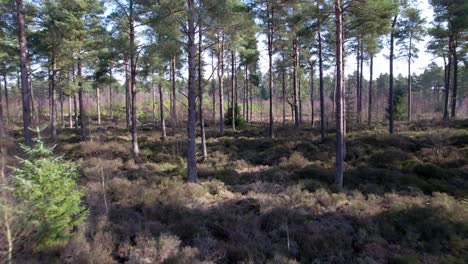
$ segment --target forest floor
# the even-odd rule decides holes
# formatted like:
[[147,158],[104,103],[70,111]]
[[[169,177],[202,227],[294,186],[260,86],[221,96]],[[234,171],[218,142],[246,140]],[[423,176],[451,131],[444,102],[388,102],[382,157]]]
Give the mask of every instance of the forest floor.
[[336,191],[333,186],[334,170],[334,133],[321,143],[317,129],[306,126],[298,131],[286,125],[276,128],[276,139],[267,139],[265,125],[251,125],[235,133],[228,128],[222,137],[212,128],[207,129],[208,160],[198,165],[199,183],[193,184],[184,182],[186,137],[184,128],[178,128],[178,134],[173,135],[169,126],[166,141],[161,141],[158,130],[145,123],[139,133],[140,159],[136,162],[130,153],[130,135],[126,129],[106,122],[99,128],[93,126],[90,140],[82,142],[74,129],[61,129],[56,151],[78,164],[82,174],[80,181],[86,194],[86,205],[91,209],[88,222],[78,228],[68,245],[39,258],[50,263],[323,263],[467,263],[468,252],[468,120],[451,122],[449,129],[430,121],[414,123],[408,126],[400,124],[396,135],[388,135],[384,128],[349,133],[347,138],[346,167],[343,191]]

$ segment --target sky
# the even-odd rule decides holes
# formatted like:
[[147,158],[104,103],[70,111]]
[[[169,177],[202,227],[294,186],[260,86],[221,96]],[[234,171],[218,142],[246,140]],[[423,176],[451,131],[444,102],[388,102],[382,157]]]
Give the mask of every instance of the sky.
[[[431,37],[427,36],[425,39],[416,45],[420,51],[417,58],[415,58],[412,64],[412,72],[416,74],[422,73],[427,66],[433,61],[441,65],[442,63],[440,59],[435,59],[433,55],[426,52],[426,46]],[[374,79],[381,74],[389,72],[389,62],[388,58],[389,52],[388,46],[389,38],[383,38],[382,43],[385,48],[374,58]],[[265,43],[266,37],[261,35],[258,41],[258,46],[260,50],[260,69],[265,75],[268,71],[268,60],[267,47]],[[430,24],[433,20],[433,12],[432,8],[427,0],[420,0],[416,2],[417,7],[423,10],[422,15],[426,20],[426,26]],[[394,62],[394,73],[396,77],[399,74],[407,75],[407,60],[404,58],[397,58]],[[345,60],[345,75],[354,72],[357,66],[355,56],[350,55]],[[365,62],[363,70],[364,74],[364,78],[369,79],[369,65]],[[397,51],[397,46],[394,50]]]

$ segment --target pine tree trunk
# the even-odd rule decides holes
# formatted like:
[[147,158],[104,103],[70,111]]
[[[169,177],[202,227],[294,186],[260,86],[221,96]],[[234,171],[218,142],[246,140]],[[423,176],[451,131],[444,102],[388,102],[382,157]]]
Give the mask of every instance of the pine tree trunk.
[[357,118],[360,112],[360,100],[359,102],[360,94],[360,58],[361,56],[360,51],[361,51],[360,47],[361,43],[359,39],[358,41],[356,51],[356,66],[357,64],[356,73],[356,97],[355,95],[356,103],[356,118]]
[[130,128],[131,118],[131,91],[130,93],[131,87],[131,83],[129,67],[129,63],[127,58],[125,58],[125,103],[126,109],[125,107],[126,113],[126,128],[128,129]]
[[164,141],[166,137],[166,129],[165,122],[164,109],[164,105],[163,88],[161,84],[159,84],[159,91],[160,109],[160,124],[162,132],[162,134],[161,139]]
[[173,125],[176,126],[178,122],[177,105],[177,98],[176,79],[176,55],[174,54],[172,58],[172,68],[171,66],[172,72],[172,114],[172,118],[174,122]]
[[340,0],[335,0],[335,14],[336,36],[336,49],[335,47],[336,58],[337,71],[336,78],[336,90],[337,90],[335,94],[336,98],[336,137],[336,164],[335,183],[340,190],[343,186],[344,154],[344,149],[343,142],[344,144],[343,113],[343,105],[342,92],[343,82],[342,78],[343,60],[343,52],[342,54],[343,41],[342,36],[343,38],[342,1]]
[[248,73],[248,65],[246,65],[246,120],[248,124],[250,121],[250,89],[249,91],[250,83],[250,76]]
[[6,65],[5,67],[4,77],[3,82],[4,80],[5,103],[6,114],[7,122],[6,122],[8,125],[10,118],[9,104],[8,87],[7,78]]
[[273,27],[274,11],[272,6],[270,5],[272,4],[269,0],[267,1],[268,23],[268,45],[269,67],[269,103],[270,107],[269,112],[269,134],[270,138],[274,138],[274,128],[273,105],[273,31]]
[[236,110],[235,99],[235,61],[236,57],[235,55],[235,51],[232,51],[231,54],[231,106],[232,124],[232,128],[234,132],[236,130],[235,121]]
[[370,74],[369,86],[368,111],[368,126],[370,126],[372,122],[372,113],[373,95],[373,61],[374,55],[371,55],[370,60],[370,68],[369,66]]
[[23,135],[25,139],[25,144],[28,146],[32,146],[32,137],[31,132],[29,129],[31,122],[30,94],[27,66],[28,65],[27,50],[26,36],[25,25],[25,20],[23,10],[23,0],[16,0],[18,27],[19,51],[20,62],[21,80],[22,103],[23,123]]
[[388,112],[389,118],[389,133],[393,135],[394,129],[394,76],[393,72],[394,54],[394,48],[395,28],[397,19],[397,15],[396,15],[393,20],[392,26],[391,29],[390,50],[390,55],[389,59],[390,63],[389,76],[390,80],[389,81],[389,97],[388,104],[389,114]]
[[188,0],[189,13],[188,16],[188,71],[189,75],[188,82],[188,133],[187,137],[188,141],[187,160],[187,178],[188,182],[197,182],[196,153],[196,107],[195,100],[196,102],[195,79],[196,75],[195,68],[195,59],[196,51],[195,40],[194,5],[194,0]]
[[[202,155],[202,162],[206,161],[207,157],[206,139],[205,128],[205,124],[203,110],[203,83],[202,85],[203,79],[203,56],[202,58],[203,50],[203,40],[202,21],[200,16],[199,21],[198,42],[198,78],[199,100],[199,118],[201,143]],[[200,7],[201,9],[201,1],[199,2]]]
[[411,96],[412,98],[411,89],[411,56],[412,58],[411,50],[413,47],[413,37],[414,36],[410,35],[408,53],[408,95],[408,103],[407,107],[408,115],[407,119],[408,123],[411,121],[411,113],[412,101]]
[[69,94],[68,99],[68,105],[69,121],[69,128],[73,128],[73,120],[72,116],[73,118],[72,109],[72,98]]
[[222,32],[218,34],[218,74],[219,96],[219,102],[220,126],[220,134],[224,136],[224,93],[223,89],[224,77],[224,36]]
[[[361,53],[360,60],[360,66],[359,79],[360,77],[359,86],[359,112],[357,118],[358,123],[361,124],[362,120],[363,99],[363,72],[364,58],[364,54],[363,50],[364,46],[361,41],[361,45],[360,50],[361,48],[360,55]],[[344,73],[342,73],[343,75],[344,77]]]
[[74,110],[74,116],[75,128],[78,129],[79,125],[78,105],[77,100],[76,94],[75,92],[73,96]]
[[[3,103],[1,91],[1,82],[0,84],[0,137],[4,137],[6,133],[5,126],[4,118],[3,107]],[[3,154],[2,152],[1,154]]]
[[322,40],[320,30],[318,33],[318,46],[319,68],[319,82],[320,104],[320,127],[321,141],[324,141],[325,137],[325,106],[324,99],[325,101],[324,94],[324,87],[323,70],[323,66],[322,45]]
[[64,110],[63,104],[64,98],[64,94],[61,88],[60,95],[60,117],[62,128],[65,127]]
[[296,128],[299,127],[299,120],[298,99],[298,50],[297,37],[295,37],[293,41],[293,97],[294,117],[294,123]]
[[310,66],[310,96],[311,114],[311,126],[314,127],[314,119],[315,115],[314,110],[314,72],[313,63],[311,63]]
[[98,84],[96,82],[96,91],[97,107],[97,113],[98,121],[98,125],[101,125],[101,112],[100,95],[100,89]]
[[81,137],[84,138],[86,137],[86,127],[85,118],[84,99],[82,77],[82,69],[81,52],[79,49],[78,54],[77,72],[78,82],[78,93],[79,109],[79,113],[80,133]]
[[155,125],[155,127],[157,123],[156,120],[156,88],[153,80],[151,86],[152,102],[152,110],[153,122]]
[[450,87],[451,79],[452,53],[451,37],[450,36],[449,43],[449,47],[448,62],[446,68],[445,90],[444,106],[444,110],[443,118],[446,123],[449,119],[449,107]]
[[129,5],[129,22],[130,34],[129,38],[130,42],[130,60],[131,92],[131,127],[132,149],[132,153],[135,158],[139,157],[139,152],[137,132],[137,103],[136,77],[136,70],[135,45],[134,10],[134,1],[130,0]]
[[113,104],[112,83],[112,68],[110,69],[109,78],[109,107],[110,115],[110,119],[113,120]]
[[451,117],[454,118],[456,117],[457,95],[458,91],[458,56],[456,48],[457,48],[455,37],[453,37],[451,47],[452,45],[453,65],[453,87],[452,96],[451,113]]

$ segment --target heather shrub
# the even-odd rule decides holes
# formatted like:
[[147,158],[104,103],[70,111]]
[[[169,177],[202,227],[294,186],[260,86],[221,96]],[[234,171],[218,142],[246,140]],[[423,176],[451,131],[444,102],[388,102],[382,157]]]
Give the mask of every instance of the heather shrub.
[[293,152],[289,158],[282,158],[280,164],[279,163],[280,168],[284,169],[288,171],[293,171],[302,169],[308,165],[309,161],[306,159],[304,157],[301,153],[297,152]]

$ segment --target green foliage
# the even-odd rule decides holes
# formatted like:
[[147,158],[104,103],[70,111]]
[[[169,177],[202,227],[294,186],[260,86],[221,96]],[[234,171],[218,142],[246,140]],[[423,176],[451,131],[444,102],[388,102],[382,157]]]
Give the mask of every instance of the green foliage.
[[[246,122],[242,117],[240,112],[240,108],[238,104],[236,104],[235,109],[235,116],[236,116],[235,120],[235,124],[237,128],[241,128],[245,127],[247,123]],[[232,118],[233,120],[232,113],[232,107],[229,107],[228,110],[225,115],[225,124],[228,125],[232,125]]]
[[65,161],[60,157],[53,156],[53,147],[46,147],[40,138],[38,137],[36,147],[21,146],[30,157],[29,159],[20,159],[21,167],[13,169],[15,177],[13,178],[13,182],[15,190],[15,196],[29,209],[27,214],[28,224],[32,226],[34,231],[32,234],[33,246],[36,251],[41,251],[51,247],[59,245],[68,240],[70,236],[69,229],[83,222],[87,216],[87,209],[82,205],[81,200],[83,193],[79,188],[76,182],[78,172],[75,166]]
[[[400,120],[398,121],[404,120],[405,115],[406,111],[405,98],[405,92],[403,88],[397,87],[394,92],[393,104],[394,108],[394,116],[395,120]],[[389,108],[387,107],[386,109],[387,115],[386,117],[389,118]]]

